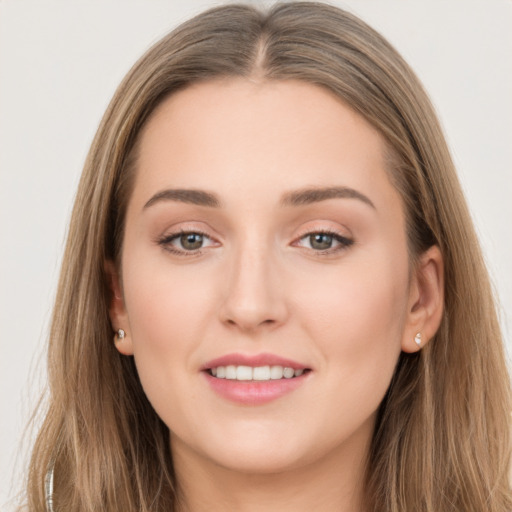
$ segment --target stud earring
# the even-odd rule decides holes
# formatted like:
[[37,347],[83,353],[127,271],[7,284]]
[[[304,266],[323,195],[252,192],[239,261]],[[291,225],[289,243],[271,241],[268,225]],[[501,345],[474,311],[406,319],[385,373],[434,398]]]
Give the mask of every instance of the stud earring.
[[118,329],[114,337],[114,342],[117,342],[123,339],[124,338],[126,333],[125,332],[123,329]]
[[417,333],[414,338],[415,343],[419,346],[421,345],[422,339],[421,333]]

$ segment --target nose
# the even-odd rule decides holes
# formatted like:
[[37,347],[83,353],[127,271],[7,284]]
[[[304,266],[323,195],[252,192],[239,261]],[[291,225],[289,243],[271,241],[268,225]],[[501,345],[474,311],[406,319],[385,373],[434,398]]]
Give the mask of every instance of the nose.
[[281,275],[275,258],[267,248],[257,243],[252,244],[248,243],[233,257],[225,282],[225,293],[220,310],[221,321],[227,325],[235,327],[247,333],[254,333],[262,330],[272,330],[285,322],[288,315],[288,311]]

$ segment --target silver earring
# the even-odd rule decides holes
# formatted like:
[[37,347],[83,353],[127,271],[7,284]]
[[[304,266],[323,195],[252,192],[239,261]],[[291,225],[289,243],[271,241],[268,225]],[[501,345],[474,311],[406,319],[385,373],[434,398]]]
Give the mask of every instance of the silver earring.
[[123,329],[118,329],[114,337],[114,341],[117,342],[123,339],[124,338],[126,333],[125,332]]
[[414,338],[415,343],[419,346],[421,345],[422,339],[421,333],[417,333]]

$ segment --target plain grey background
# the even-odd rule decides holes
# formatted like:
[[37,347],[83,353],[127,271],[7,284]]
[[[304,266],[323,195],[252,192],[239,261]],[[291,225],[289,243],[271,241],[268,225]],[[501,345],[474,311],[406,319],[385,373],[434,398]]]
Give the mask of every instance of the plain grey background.
[[[20,448],[21,435],[45,380],[44,349],[69,214],[84,159],[100,119],[118,83],[139,56],[170,29],[205,8],[222,3],[209,0],[132,0],[84,1],[0,0],[0,509],[11,510],[13,505],[6,503],[16,489],[23,473],[24,450]],[[349,0],[330,2],[353,11],[385,35],[405,57],[423,81],[439,113],[482,242],[495,287],[502,303],[502,323],[508,347],[512,347],[512,168],[512,1],[506,0]],[[26,450],[32,442],[29,433],[24,444]],[[255,5],[269,5],[271,1],[257,1]]]

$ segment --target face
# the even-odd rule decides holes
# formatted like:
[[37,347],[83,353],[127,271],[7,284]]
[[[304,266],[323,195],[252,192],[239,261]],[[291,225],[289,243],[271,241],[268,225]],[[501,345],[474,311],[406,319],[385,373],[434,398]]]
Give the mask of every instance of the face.
[[238,78],[195,85],[168,98],[159,106],[143,130],[133,192],[128,205],[117,296],[113,303],[112,321],[115,328],[123,328],[127,334],[118,347],[121,352],[134,355],[141,382],[154,409],[170,429],[172,450],[192,454],[221,466],[244,471],[279,471],[362,450],[371,437],[376,411],[385,394],[405,339],[414,338],[409,323],[411,288],[404,215],[400,198],[391,184],[384,163],[384,142],[378,132],[330,93],[314,85],[294,81],[253,83]]

